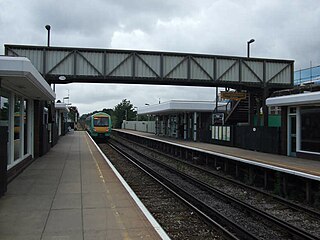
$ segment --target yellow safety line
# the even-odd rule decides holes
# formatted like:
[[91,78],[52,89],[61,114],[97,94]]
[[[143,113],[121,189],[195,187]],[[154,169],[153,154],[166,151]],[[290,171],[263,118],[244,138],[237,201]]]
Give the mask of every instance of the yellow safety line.
[[[106,198],[110,200],[112,205],[111,206],[111,210],[112,208],[115,217],[118,224],[122,226],[123,229],[125,229],[124,236],[123,236],[124,238],[123,239],[127,240],[131,239],[122,221],[118,211],[116,210],[117,206],[114,204],[115,202],[111,195],[109,194],[109,197],[106,193]],[[86,142],[89,149],[91,155],[93,159],[94,160],[99,173],[99,176],[101,180],[104,184],[104,186],[106,190],[107,193],[110,193],[110,192],[106,187],[105,183],[106,183],[102,172],[98,163],[95,157],[94,156],[88,141],[86,136],[85,138]]]

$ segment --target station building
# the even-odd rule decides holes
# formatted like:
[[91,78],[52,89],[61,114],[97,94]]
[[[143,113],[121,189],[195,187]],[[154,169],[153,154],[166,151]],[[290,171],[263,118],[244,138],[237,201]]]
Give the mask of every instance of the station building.
[[284,91],[279,91],[278,95],[267,99],[267,105],[270,107],[281,107],[282,119],[281,131],[283,132],[282,136],[288,156],[294,156],[306,158],[310,158],[320,160],[320,86],[314,86],[304,86]]
[[56,102],[58,103],[55,103],[56,114],[55,117],[56,118],[55,121],[57,125],[57,132],[58,136],[65,135],[67,131],[68,127],[67,124],[68,118],[68,114],[70,111],[66,103]]
[[4,194],[6,190],[7,183],[36,158],[46,153],[57,140],[51,133],[55,126],[53,117],[54,115],[54,109],[52,101],[55,99],[55,95],[50,86],[28,59],[23,57],[12,57],[0,56],[0,196]]
[[[122,125],[123,129],[133,130],[151,133],[152,129],[154,129],[153,133],[157,135],[192,141],[195,141],[240,148],[256,151],[277,154],[285,154],[282,146],[280,126],[281,126],[281,117],[277,108],[268,109],[270,113],[267,115],[268,126],[264,126],[262,114],[259,115],[257,108],[254,112],[249,111],[250,103],[250,97],[240,100],[221,100],[217,103],[214,101],[188,101],[174,100],[137,109],[139,115],[152,115],[156,122],[150,122],[124,121]],[[258,121],[259,117],[263,121]]]
[[[227,103],[219,102],[217,106],[214,101],[194,101],[172,100],[170,101],[147,106],[138,110],[138,114],[151,115],[155,116],[156,120],[155,125],[155,134],[162,136],[166,136],[170,137],[196,141],[210,142],[211,138],[211,128],[212,122],[215,119],[215,112],[222,112],[227,107]],[[220,116],[222,115],[216,114],[216,115]]]

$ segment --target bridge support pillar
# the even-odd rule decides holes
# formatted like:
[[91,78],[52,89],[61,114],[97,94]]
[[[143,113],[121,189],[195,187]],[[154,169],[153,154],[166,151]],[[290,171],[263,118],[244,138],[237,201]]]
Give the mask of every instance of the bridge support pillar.
[[263,98],[262,102],[263,116],[264,120],[263,122],[265,127],[268,127],[268,108],[266,104],[266,99],[268,98],[269,92],[268,88],[265,88],[263,91]]
[[249,93],[248,106],[249,104],[248,108],[249,112],[248,113],[248,118],[249,126],[254,126],[254,112],[255,98],[253,94],[254,93]]
[[180,133],[179,130],[180,132],[179,125],[179,114],[175,115],[175,124],[174,122],[175,126],[175,131],[176,133],[175,138],[178,139]]
[[184,118],[183,122],[184,128],[184,132],[183,137],[184,135],[184,140],[188,139],[187,138],[187,115],[188,114],[184,113]]
[[197,141],[197,112],[194,112],[193,121],[194,119],[193,124],[193,140],[196,141]]

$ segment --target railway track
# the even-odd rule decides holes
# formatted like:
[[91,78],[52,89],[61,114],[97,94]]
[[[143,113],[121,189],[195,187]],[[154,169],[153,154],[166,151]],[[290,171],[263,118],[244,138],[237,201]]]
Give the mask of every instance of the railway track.
[[177,168],[186,173],[203,181],[227,194],[229,194],[265,212],[306,231],[319,238],[320,236],[320,231],[317,230],[320,228],[320,212],[316,210],[293,202],[257,188],[249,186],[226,176],[222,172],[213,171],[212,168],[197,165],[177,158],[142,145],[140,144],[134,143],[126,139],[120,138],[119,140],[127,142],[131,147],[138,148],[138,151],[146,153],[149,157],[153,157],[164,163]]
[[[232,196],[229,185],[227,193],[220,190],[221,188],[226,189],[226,187],[219,184],[217,182],[208,184],[208,179],[212,178],[212,173],[206,170],[198,168],[195,171],[195,166],[185,166],[185,163],[177,163],[177,161],[169,163],[163,160],[159,160],[161,154],[157,153],[153,153],[153,158],[143,155],[144,150],[140,149],[135,154],[139,154],[141,158],[144,158],[153,163],[172,173],[178,174],[181,178],[197,187],[201,196],[201,191],[206,191],[206,193],[202,196],[204,200],[210,199],[209,194],[218,199],[214,201],[223,200],[234,207],[246,212],[250,213],[248,218],[255,216],[249,221],[267,221],[261,226],[261,231],[254,232],[254,235],[261,239],[269,239],[273,238],[284,239],[319,239],[318,233],[319,221],[312,222],[311,219],[319,220],[319,218],[315,218],[316,212],[311,210],[307,213],[309,217],[302,220],[302,226],[311,226],[309,229],[298,227],[301,224],[293,224],[291,223],[298,219],[291,215],[290,221],[284,220],[275,215],[283,214],[284,211],[298,211],[297,206],[295,205],[290,207],[282,205],[281,208],[277,208],[277,214],[271,214],[270,212],[275,212],[275,207],[268,203],[267,199],[257,196],[260,202],[258,205],[262,206],[263,205],[269,207],[269,211],[257,207],[257,204],[252,204],[253,195],[257,194],[248,193],[248,188],[243,188],[246,186],[241,186],[240,192],[245,193],[238,197]],[[268,226],[267,229],[271,228],[275,235],[267,237],[263,232],[267,231],[264,226]],[[247,229],[256,228],[256,226],[252,226],[244,221],[242,221],[242,227]],[[234,221],[238,221],[236,215],[232,216],[228,216],[228,213],[225,213],[228,219],[237,219]],[[246,219],[246,217],[240,214],[238,219]],[[239,189],[232,195],[238,195]],[[236,211],[233,208],[230,212]],[[153,159],[157,155],[157,160]],[[225,212],[222,208],[221,213]],[[193,173],[198,170],[197,174]],[[189,169],[193,167],[193,171]],[[247,201],[243,201],[245,197]],[[239,183],[236,187],[239,188]],[[218,186],[219,189],[215,188]]]
[[[107,156],[144,204],[157,220],[172,239],[239,239],[232,233],[227,230],[187,200],[179,195],[164,184],[162,180],[157,179],[138,165],[135,160],[125,154],[117,148],[108,144],[99,144],[100,148]],[[246,234],[241,236],[246,238]],[[127,164],[129,160],[131,164]]]

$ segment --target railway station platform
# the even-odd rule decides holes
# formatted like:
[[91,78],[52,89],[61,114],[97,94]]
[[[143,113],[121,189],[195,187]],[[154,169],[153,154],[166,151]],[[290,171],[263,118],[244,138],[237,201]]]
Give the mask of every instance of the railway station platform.
[[195,149],[205,151],[221,157],[229,158],[229,159],[233,160],[263,167],[278,171],[300,176],[310,178],[314,180],[320,181],[320,161],[313,160],[300,158],[290,157],[282,155],[271,154],[231,147],[207,143],[189,141],[166,137],[155,135],[151,133],[141,132],[136,131],[132,130],[122,129],[117,129],[113,131],[123,132],[129,134],[140,136],[170,143],[186,147],[186,148]]
[[135,195],[117,175],[91,139],[84,130],[69,133],[60,139],[58,144],[51,149],[49,153],[37,159],[9,184],[7,194],[0,199],[0,239],[4,240],[15,239],[77,239],[165,239],[166,235],[157,223],[139,200],[135,200]]

